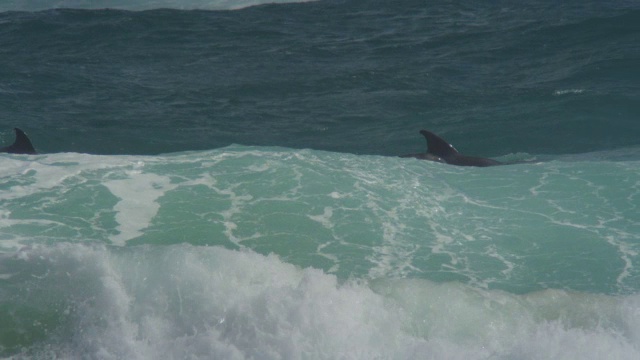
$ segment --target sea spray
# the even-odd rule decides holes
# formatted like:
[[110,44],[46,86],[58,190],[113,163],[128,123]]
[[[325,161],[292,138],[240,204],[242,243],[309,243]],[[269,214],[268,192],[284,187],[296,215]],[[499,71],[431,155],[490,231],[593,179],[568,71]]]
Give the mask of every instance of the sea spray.
[[270,359],[307,357],[314,359],[348,358],[431,359],[445,358],[466,359],[514,358],[525,359],[556,358],[611,359],[635,359],[639,354],[640,321],[636,310],[640,303],[638,296],[610,296],[558,290],[547,290],[521,295],[494,290],[483,290],[456,282],[440,283],[416,279],[380,279],[373,281],[339,281],[335,276],[313,268],[300,268],[286,263],[274,255],[263,256],[251,251],[238,251],[188,245],[118,247],[99,245],[62,243],[57,245],[27,247],[2,263],[11,263],[11,276],[3,280],[3,305],[2,317],[13,327],[4,330],[4,339],[13,339],[14,344],[3,343],[2,353],[67,358],[191,358]]

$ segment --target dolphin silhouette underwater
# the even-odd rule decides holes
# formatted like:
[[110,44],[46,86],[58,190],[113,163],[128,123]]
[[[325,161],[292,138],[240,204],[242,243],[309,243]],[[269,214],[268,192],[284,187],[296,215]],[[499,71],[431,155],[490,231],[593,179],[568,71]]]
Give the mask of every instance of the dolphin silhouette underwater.
[[435,134],[427,130],[421,130],[420,132],[425,138],[427,142],[427,153],[408,154],[399,156],[404,158],[409,157],[413,157],[418,159],[427,160],[462,166],[468,166],[485,167],[489,166],[502,165],[503,163],[495,160],[486,158],[462,155],[456,150],[454,146],[449,143]]
[[0,152],[16,154],[37,154],[30,140],[27,136],[22,130],[18,128],[14,128],[16,136],[15,140],[13,144],[9,146],[0,148]]

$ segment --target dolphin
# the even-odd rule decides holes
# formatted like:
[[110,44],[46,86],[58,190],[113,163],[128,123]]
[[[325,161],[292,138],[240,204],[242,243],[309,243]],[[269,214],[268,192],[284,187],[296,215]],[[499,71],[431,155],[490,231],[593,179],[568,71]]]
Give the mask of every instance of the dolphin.
[[500,165],[504,163],[491,159],[462,155],[450,144],[443,139],[428,130],[421,130],[420,132],[425,138],[427,142],[427,152],[423,153],[402,155],[401,157],[412,157],[420,159],[446,163],[449,164],[461,166],[473,166],[482,167]]
[[27,136],[22,130],[18,128],[14,128],[16,134],[16,138],[13,144],[6,147],[0,148],[0,152],[18,154],[37,154],[31,142]]

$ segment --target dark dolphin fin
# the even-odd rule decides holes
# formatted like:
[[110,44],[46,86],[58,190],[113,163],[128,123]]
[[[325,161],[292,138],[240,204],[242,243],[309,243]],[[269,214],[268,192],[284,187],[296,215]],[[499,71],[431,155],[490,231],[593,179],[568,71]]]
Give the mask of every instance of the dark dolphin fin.
[[434,155],[442,158],[446,158],[458,154],[458,151],[450,144],[430,131],[424,130],[419,131],[426,139],[428,148],[427,152]]
[[14,128],[16,134],[16,138],[13,144],[9,146],[0,149],[0,152],[3,152],[17,154],[37,154],[30,140],[27,136],[22,130],[18,128]]

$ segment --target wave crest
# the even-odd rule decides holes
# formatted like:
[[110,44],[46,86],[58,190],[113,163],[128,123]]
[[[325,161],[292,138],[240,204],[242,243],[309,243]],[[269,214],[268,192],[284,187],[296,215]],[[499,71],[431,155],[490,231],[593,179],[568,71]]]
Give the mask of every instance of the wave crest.
[[83,9],[87,10],[110,9],[137,11],[160,9],[195,10],[235,10],[260,5],[280,3],[289,3],[308,2],[312,0],[140,0],[136,1],[122,0],[65,0],[53,2],[45,0],[27,0],[18,2],[9,2],[5,4],[0,4],[0,12],[13,11],[39,11],[55,9]]

